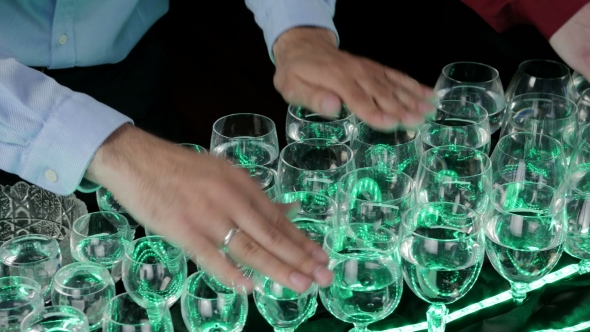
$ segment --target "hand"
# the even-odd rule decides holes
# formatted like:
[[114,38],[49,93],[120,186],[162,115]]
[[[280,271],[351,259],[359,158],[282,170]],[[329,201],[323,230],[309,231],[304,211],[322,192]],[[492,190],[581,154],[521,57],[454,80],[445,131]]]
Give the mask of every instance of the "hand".
[[588,3],[575,14],[558,30],[553,35],[549,40],[550,44],[559,56],[571,67],[582,74],[586,79],[590,79],[590,3]]
[[377,129],[387,130],[394,128],[400,122],[408,126],[415,126],[422,123],[426,114],[434,111],[434,106],[429,102],[433,95],[432,89],[422,85],[405,74],[384,66],[371,60],[353,55],[337,49],[334,35],[330,30],[315,28],[293,28],[282,34],[273,47],[276,65],[274,80],[275,86],[287,102],[305,106],[318,113],[330,117],[339,111],[342,103],[348,106],[358,117]]
[[242,230],[229,241],[228,252],[233,259],[266,275],[289,288],[301,292],[309,288],[313,280],[321,286],[330,285],[333,275],[325,266],[329,259],[320,246],[309,240],[286,218],[284,209],[270,201],[245,172],[230,165],[227,161],[208,155],[195,153],[167,142],[129,125],[124,125],[109,137],[94,156],[86,174],[87,178],[109,188],[126,209],[146,227],[184,247],[203,268],[227,285],[243,285],[251,292],[252,284],[220,252],[224,237],[233,227]]

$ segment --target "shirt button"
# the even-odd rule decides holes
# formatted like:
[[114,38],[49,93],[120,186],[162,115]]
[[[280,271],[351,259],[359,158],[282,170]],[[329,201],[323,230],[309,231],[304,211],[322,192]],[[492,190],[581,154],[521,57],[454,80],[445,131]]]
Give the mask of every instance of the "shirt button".
[[68,40],[68,39],[67,35],[63,34],[62,34],[59,39],[59,44],[62,45],[66,44]]
[[47,170],[45,173],[45,177],[51,182],[56,182],[58,177],[55,171],[51,170]]

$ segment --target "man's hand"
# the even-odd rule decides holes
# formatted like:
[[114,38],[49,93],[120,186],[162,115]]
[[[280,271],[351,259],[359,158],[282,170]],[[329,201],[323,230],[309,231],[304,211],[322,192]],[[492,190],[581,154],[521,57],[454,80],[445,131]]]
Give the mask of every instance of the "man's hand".
[[549,40],[550,44],[560,57],[571,67],[582,74],[585,78],[590,80],[590,2],[583,7],[562,26]]
[[321,286],[328,286],[332,280],[332,274],[325,266],[329,259],[319,245],[309,240],[286,219],[283,207],[272,203],[246,173],[230,165],[227,161],[203,154],[197,154],[184,148],[176,146],[129,125],[124,125],[110,136],[95,155],[88,169],[86,177],[108,188],[134,217],[150,229],[185,247],[196,261],[207,271],[227,285],[236,284],[245,285],[250,292],[252,284],[227,260],[219,253],[225,236],[233,227],[242,230],[234,235],[228,246],[229,254],[236,261],[260,272],[288,287],[300,292],[308,289],[313,280]]
[[375,128],[386,130],[394,128],[400,122],[408,126],[415,126],[422,123],[426,114],[434,110],[431,100],[433,96],[432,90],[402,73],[365,58],[356,56],[337,49],[334,34],[329,30],[317,28],[293,28],[284,33],[278,38],[273,47],[276,65],[274,80],[275,86],[287,102],[305,106],[328,117],[338,113],[343,102],[360,118]]

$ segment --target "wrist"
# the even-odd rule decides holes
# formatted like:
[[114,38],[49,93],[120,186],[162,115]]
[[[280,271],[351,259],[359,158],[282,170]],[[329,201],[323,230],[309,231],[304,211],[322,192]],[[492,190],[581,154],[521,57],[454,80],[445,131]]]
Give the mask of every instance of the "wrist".
[[286,31],[279,36],[273,46],[273,53],[277,64],[294,52],[300,52],[310,47],[319,48],[337,49],[337,37],[332,31],[324,28],[304,27],[296,27]]

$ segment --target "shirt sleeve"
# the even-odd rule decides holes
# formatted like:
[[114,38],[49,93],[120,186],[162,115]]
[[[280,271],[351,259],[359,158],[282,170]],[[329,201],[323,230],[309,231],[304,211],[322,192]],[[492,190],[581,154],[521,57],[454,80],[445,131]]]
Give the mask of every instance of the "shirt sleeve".
[[[109,135],[124,123],[132,123],[131,119],[85,94],[75,92],[59,84],[54,80],[38,71],[25,66],[4,54],[0,54],[0,169],[18,175],[22,178],[45,189],[60,195],[67,195],[73,192],[81,182],[88,166],[95,153]],[[86,182],[86,192],[90,188]]]
[[498,32],[502,32],[514,25],[519,24],[529,24],[534,25],[547,40],[580,9],[590,0],[482,0],[460,0],[474,10],[490,25]]
[[272,48],[276,40],[281,34],[290,29],[296,27],[304,26],[325,28],[331,30],[336,36],[337,40],[339,40],[337,31],[332,19],[334,15],[336,0],[246,0],[247,7],[254,13],[256,22],[264,32],[264,36],[271,59],[274,64],[274,58]]

